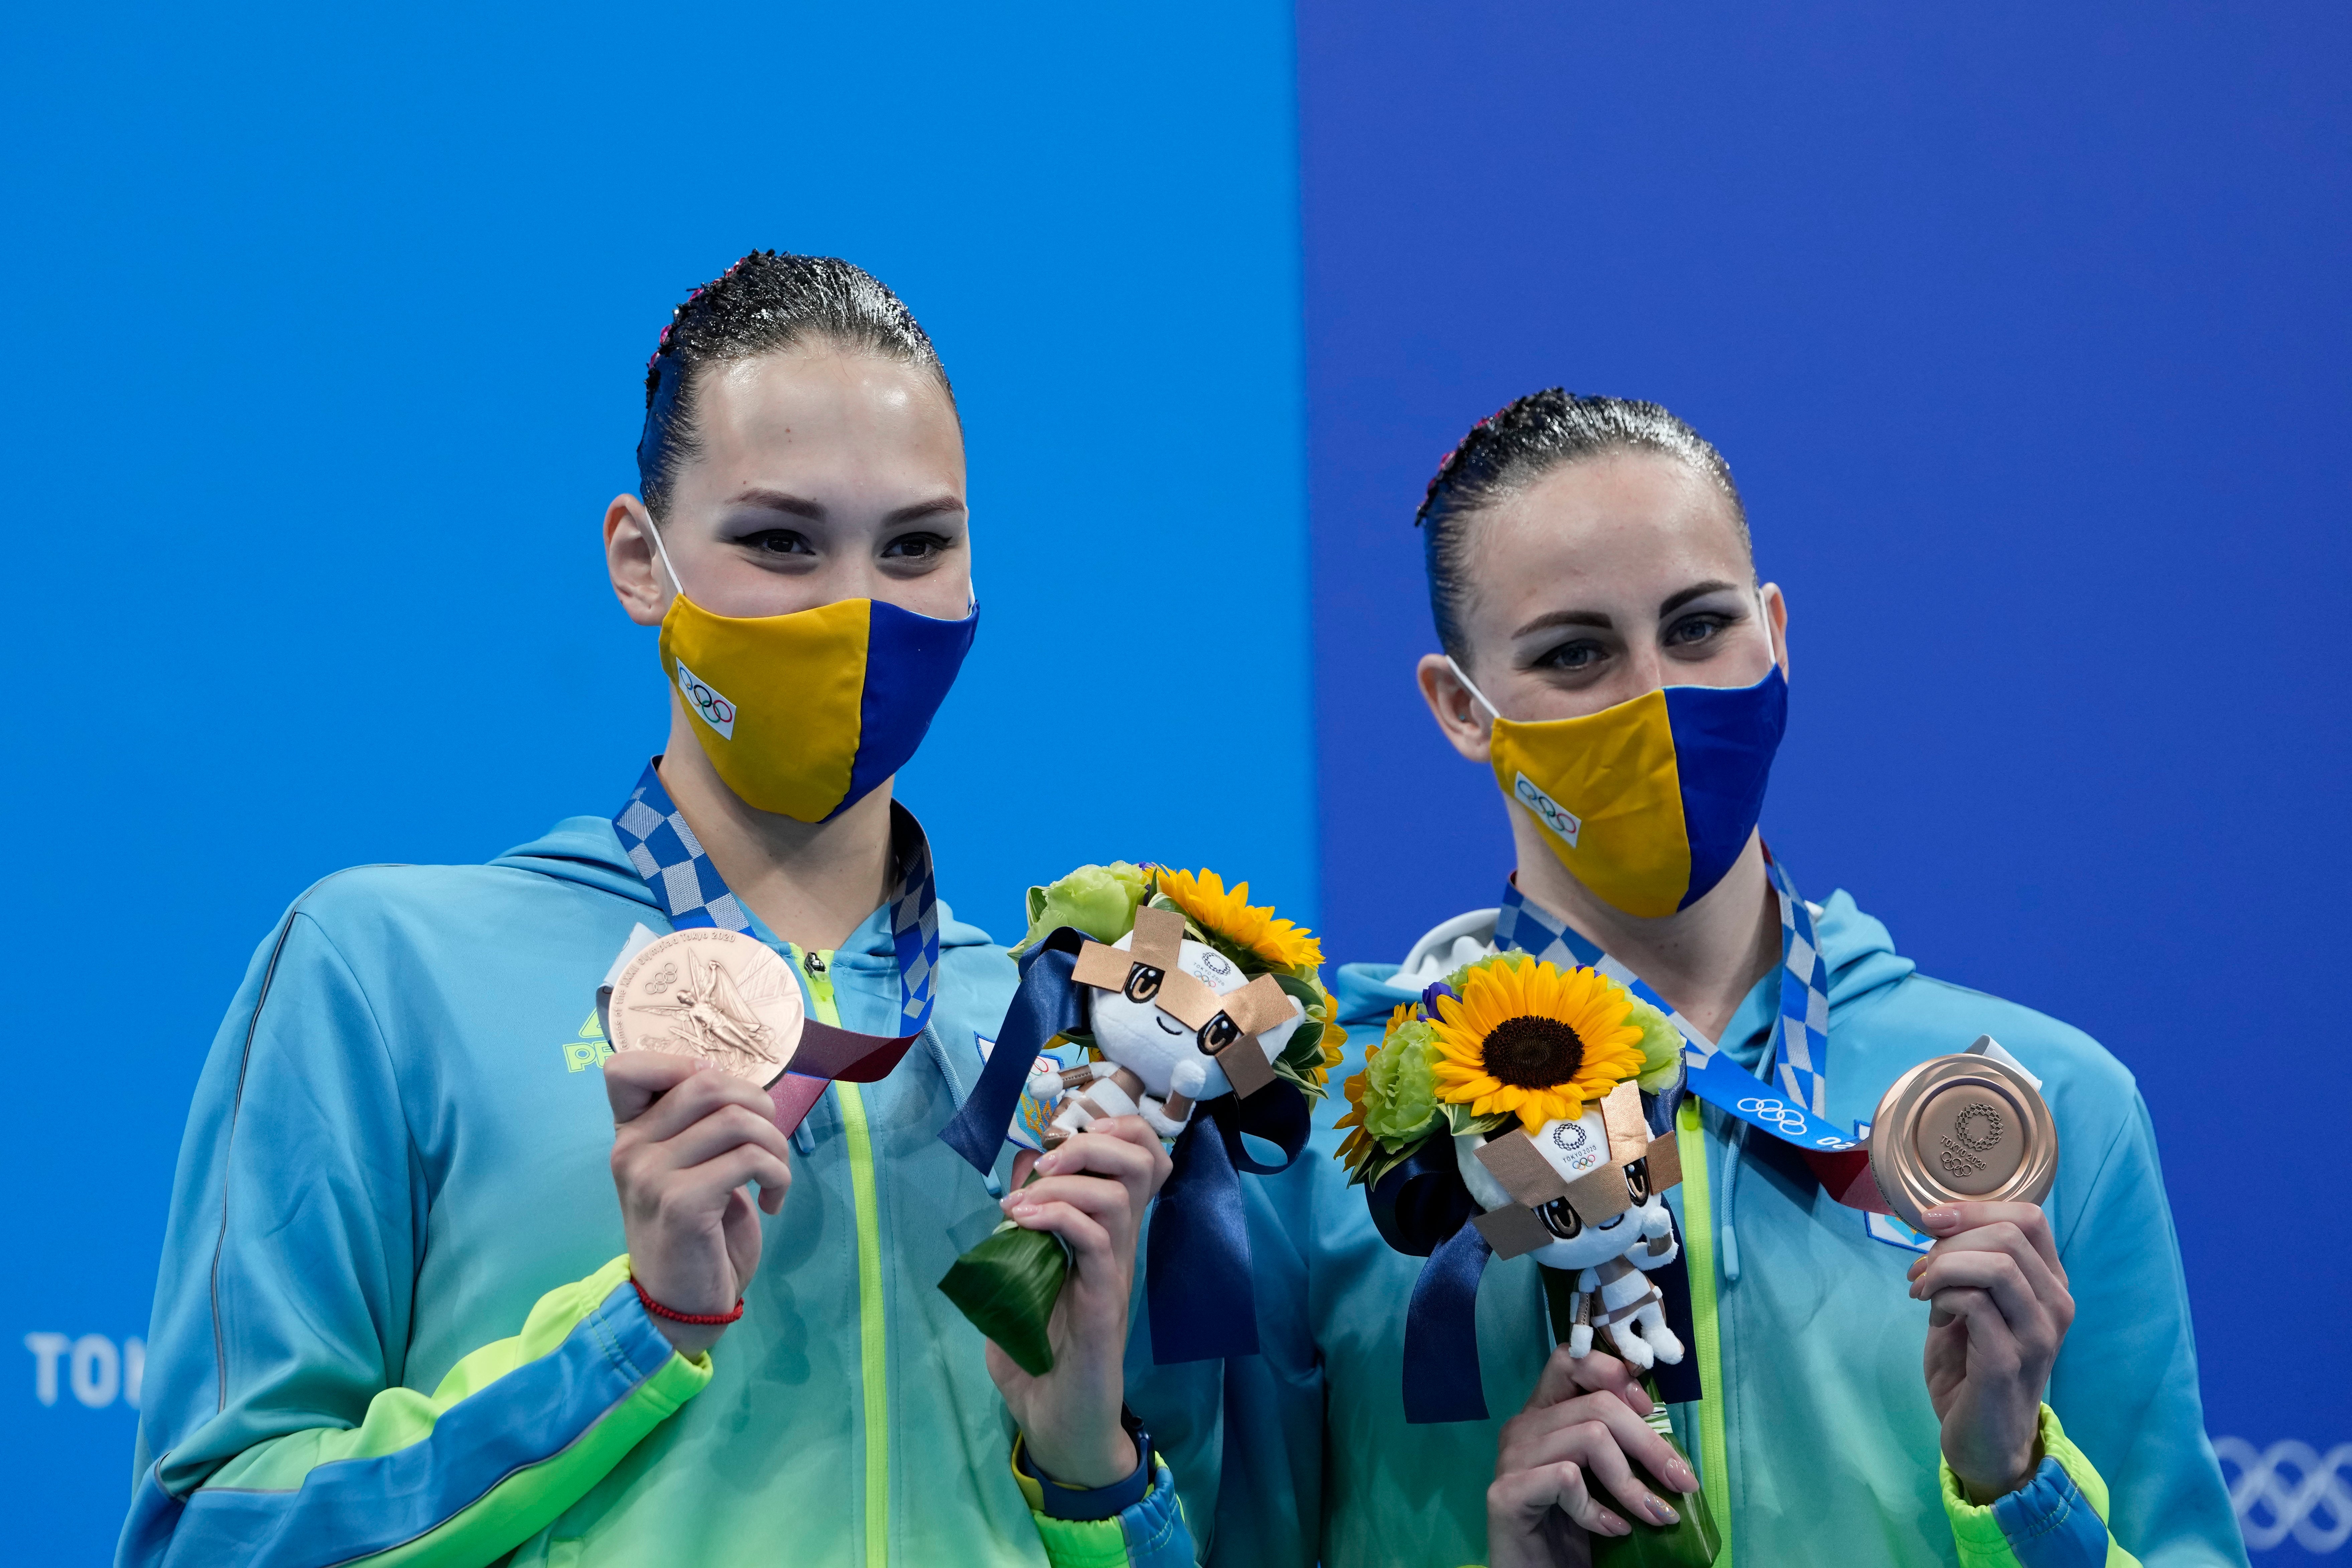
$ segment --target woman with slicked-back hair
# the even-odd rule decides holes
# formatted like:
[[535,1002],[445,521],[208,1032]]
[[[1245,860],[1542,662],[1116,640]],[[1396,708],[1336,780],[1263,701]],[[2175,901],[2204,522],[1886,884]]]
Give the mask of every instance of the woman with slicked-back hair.
[[[1790,700],[1790,606],[1757,571],[1745,504],[1721,454],[1657,405],[1549,390],[1521,398],[1476,426],[1441,465],[1418,510],[1437,643],[1415,674],[1436,728],[1466,764],[1492,773],[1517,853],[1495,909],[1424,911],[1431,929],[1398,963],[1342,965],[1335,991],[1350,1030],[1349,1100],[1327,1100],[1311,1157],[1267,1182],[1257,1224],[1289,1226],[1291,1246],[1261,1245],[1269,1296],[1305,1303],[1242,1387],[1255,1419],[1226,1418],[1225,1484],[1212,1561],[1223,1564],[1581,1564],[1634,1529],[1667,1528],[1703,1501],[1722,1537],[1717,1563],[1981,1568],[2243,1563],[2243,1546],[2202,1424],[2185,1292],[2148,1115],[2128,1073],[2093,1039],[2028,1008],[1927,978],[1822,869],[1773,858],[1759,826]],[[1586,1196],[1591,1226],[1535,1179],[1517,1235],[1472,1118],[1568,1081],[1607,1049],[1645,1065],[1628,1136],[1648,1139],[1618,1188],[1680,1166],[1663,1215],[1627,1228],[1657,1296],[1659,1324],[1578,1352],[1602,1316],[1553,1315],[1572,1287],[1539,1272],[1555,1245],[1622,1222],[1625,1191]],[[2060,1153],[2043,1202],[1937,1198],[1912,1227],[1853,1200],[1853,1165],[1832,1160],[1906,1072],[1972,1047],[2039,1080]],[[1542,966],[1646,1012],[1521,1013],[1475,1032],[1470,994],[1529,995]],[[1511,1123],[1542,1175],[1556,1172],[1535,1133],[1579,1150],[1591,1134],[1571,1109]],[[1962,1173],[2001,1136],[1998,1111],[1970,1102],[1946,1169]],[[1438,986],[1462,987],[1440,1048],[1402,1021]],[[1234,1472],[1285,1474],[1313,1495],[1286,1510],[1233,1483]],[[1655,1406],[1628,1361],[1644,1364],[1682,1452],[1644,1421]],[[1385,1137],[1396,1156],[1377,1168],[1363,1154]]]
[[[976,627],[962,427],[932,342],[889,289],[845,260],[755,252],[678,306],[646,371],[639,487],[605,509],[602,537],[614,594],[632,621],[659,630],[666,745],[637,778],[614,778],[608,803],[481,867],[363,867],[305,891],[258,950],[204,1066],[180,1163],[149,1345],[133,1500],[117,1563],[418,1565],[1191,1563],[1194,1555],[1170,1469],[1121,1397],[1136,1232],[1169,1158],[1139,1118],[1098,1121],[1042,1158],[1017,1196],[970,1169],[937,1135],[975,1081],[1017,980],[1008,955],[940,899],[927,840],[892,787],[956,676]],[[1054,1367],[1032,1377],[983,1341],[935,1286],[969,1235],[1003,1218],[1060,1237],[1073,1264],[1052,1327]]]

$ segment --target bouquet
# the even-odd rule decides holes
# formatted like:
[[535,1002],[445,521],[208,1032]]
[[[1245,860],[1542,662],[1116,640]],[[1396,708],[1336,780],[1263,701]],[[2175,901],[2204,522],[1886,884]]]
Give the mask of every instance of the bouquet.
[[[1346,1039],[1319,974],[1321,950],[1310,931],[1247,901],[1247,883],[1227,889],[1219,874],[1122,862],[1086,866],[1028,893],[1029,931],[1013,952],[1023,961],[1023,986],[965,1114],[968,1154],[997,1152],[986,1140],[991,1073],[1001,1089],[1020,1066],[1020,1092],[993,1137],[1035,1152],[1052,1148],[1101,1118],[1139,1115],[1172,1147],[1176,1159],[1151,1235],[1150,1284],[1155,1358],[1166,1362],[1253,1352],[1256,1341],[1248,1285],[1248,1264],[1190,1219],[1239,1171],[1282,1170],[1305,1142],[1307,1107],[1321,1096]],[[1059,1238],[1007,1222],[953,1265],[940,1287],[978,1328],[1033,1375],[1053,1365],[1047,1326],[1069,1262]],[[1240,1149],[1243,1130],[1269,1138],[1286,1150],[1283,1165],[1261,1165]],[[1016,1023],[1035,1036],[1041,1016],[1056,1024],[1050,1037],[1022,1043]],[[1030,1053],[999,1066],[996,1052]]]

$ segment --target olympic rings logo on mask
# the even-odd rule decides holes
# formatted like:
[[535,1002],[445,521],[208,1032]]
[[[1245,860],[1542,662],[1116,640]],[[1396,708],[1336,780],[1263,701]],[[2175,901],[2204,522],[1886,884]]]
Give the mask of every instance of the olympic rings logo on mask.
[[681,659],[677,665],[677,684],[681,692],[708,724],[723,737],[731,740],[732,727],[737,716],[737,710],[733,704],[695,676]]
[[1804,1112],[1778,1099],[1748,1098],[1737,1102],[1739,1111],[1752,1114],[1761,1122],[1768,1122],[1778,1127],[1784,1134],[1801,1132],[1809,1126]]
[[[2345,1473],[2352,1465],[2352,1443],[2338,1444],[2323,1456],[2309,1444],[2289,1439],[2260,1450],[2241,1437],[2222,1436],[2212,1439],[2214,1453],[2224,1467],[2230,1497],[2250,1550],[2265,1551],[2278,1546],[2290,1537],[2313,1555],[2333,1553],[2352,1539],[2352,1483]],[[2226,1476],[2228,1467],[2238,1470],[2234,1479]]]

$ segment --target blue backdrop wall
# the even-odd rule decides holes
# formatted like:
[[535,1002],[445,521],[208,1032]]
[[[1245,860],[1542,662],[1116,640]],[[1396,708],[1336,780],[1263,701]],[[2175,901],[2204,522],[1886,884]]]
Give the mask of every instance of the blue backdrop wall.
[[[0,1384],[0,1557],[29,1564],[105,1561],[128,1500],[133,1418],[121,1358],[145,1328],[174,1158],[197,1066],[253,946],[306,883],[345,863],[486,859],[567,814],[615,809],[667,729],[654,643],[612,604],[597,535],[604,503],[634,482],[644,363],[674,302],[754,245],[848,255],[899,289],[940,343],[968,419],[982,637],[903,792],[932,829],[946,899],[998,932],[1017,931],[1022,887],[1088,859],[1154,858],[1223,868],[1314,917],[1292,17],[1273,0],[1214,0],[1160,16],[1046,4],[1000,16],[947,5],[656,12],[562,5],[155,10],[11,6],[3,16],[0,300],[14,352],[0,404],[14,496],[6,532],[23,587],[0,632],[18,740],[0,784],[26,876],[5,914],[18,1113],[0,1147],[8,1374]],[[1112,771],[1069,712],[1143,682],[1270,716],[1223,764]]]
[[[2347,747],[2331,595],[2344,577],[2352,121],[2336,10],[1990,6],[1962,18],[1841,3],[1631,15],[1582,8],[1215,0],[1163,16],[1047,5],[986,19],[928,2],[856,20],[808,5],[678,25],[625,7],[9,11],[0,289],[16,357],[0,395],[18,598],[0,634],[20,737],[0,786],[23,877],[5,913],[19,1110],[0,1154],[13,1378],[0,1380],[0,1511],[22,1561],[102,1561],[127,1496],[135,1365],[178,1136],[198,1060],[252,945],[310,879],[358,860],[482,859],[570,812],[610,808],[662,732],[652,645],[606,599],[594,525],[631,474],[641,364],[671,302],[753,244],[848,254],[899,287],[941,344],[969,421],[984,635],[905,793],[933,827],[950,900],[1004,933],[1025,882],[1113,853],[1219,865],[1324,929],[1333,958],[1393,958],[1428,923],[1492,898],[1507,857],[1491,785],[1441,748],[1408,683],[1429,638],[1410,513],[1436,459],[1477,416],[1550,383],[1664,400],[1726,448],[1751,500],[1761,564],[1792,599],[1796,700],[1766,828],[1813,895],[1846,886],[1930,972],[2045,1007],[2105,1038],[2140,1077],[2164,1142],[2199,1321],[2211,1429],[2274,1459],[2305,1442],[2352,1481],[2352,1358],[2330,1321],[2351,1277],[2329,1215],[2341,1141],[2309,1118],[2352,1088],[2326,1010],[2351,926],[2333,894]],[[1112,779],[1043,698],[1120,693],[1156,658],[1193,689],[1274,714],[1244,755]],[[2344,1480],[2302,1517],[2307,1543],[2352,1531]]]
[[1412,659],[1433,647],[1412,513],[1440,458],[1479,416],[1545,384],[1654,399],[1681,413],[1727,452],[1749,502],[1760,568],[1791,601],[1792,709],[1764,828],[1812,898],[1844,886],[1928,973],[2035,1005],[2098,1036],[2138,1075],[2162,1142],[2197,1317],[2210,1431],[2281,1459],[2305,1442],[2333,1469],[2332,1495],[2254,1513],[2258,1545],[2292,1520],[2331,1552],[2352,1529],[2352,1349],[2337,1328],[2352,1271],[2334,1214],[2345,1162],[2332,1111],[2352,1090],[2333,1012],[2352,924],[2336,884],[2348,863],[2347,682],[2335,626],[2348,569],[2345,423],[2352,384],[2352,117],[2343,68],[2352,29],[2340,7],[1752,5],[1608,7],[1301,0],[1299,35],[1324,910],[1334,950],[1395,961],[1428,925],[1495,900],[1509,852],[1492,779],[1444,748],[1412,686]]

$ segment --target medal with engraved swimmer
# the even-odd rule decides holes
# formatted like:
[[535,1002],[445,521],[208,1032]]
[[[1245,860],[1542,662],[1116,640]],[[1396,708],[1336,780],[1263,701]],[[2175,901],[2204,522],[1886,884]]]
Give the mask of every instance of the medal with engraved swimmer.
[[1871,1130],[1870,1162],[1879,1189],[1899,1218],[1917,1229],[1925,1210],[1960,1200],[2040,1203],[2048,1195],[2055,1173],[2058,1136],[2047,1104],[2025,1075],[1996,1058],[1972,1053],[1930,1058],[1899,1078],[1882,1100]]
[[725,1071],[763,1089],[782,1076],[801,1041],[804,1018],[803,994],[788,965],[772,951],[748,934],[714,928],[696,928],[671,933],[650,943],[631,959],[614,986],[609,1007],[609,1035],[614,1051],[652,1050],[711,1059]]

